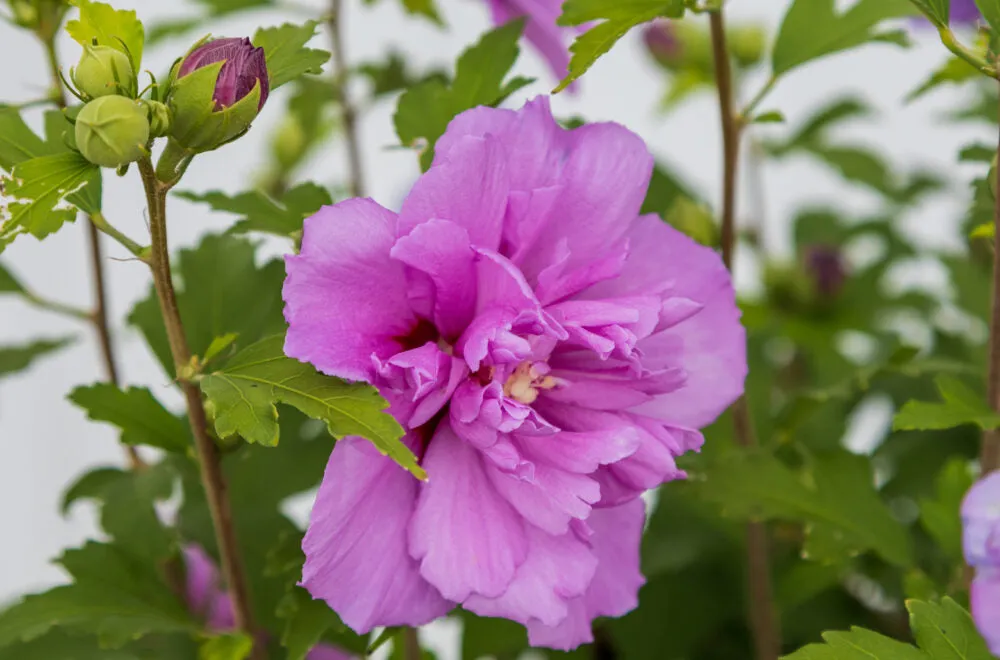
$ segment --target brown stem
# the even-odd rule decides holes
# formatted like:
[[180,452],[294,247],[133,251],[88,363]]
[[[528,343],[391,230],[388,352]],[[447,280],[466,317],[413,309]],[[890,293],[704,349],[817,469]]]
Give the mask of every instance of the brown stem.
[[357,123],[357,113],[350,97],[348,88],[349,70],[343,45],[341,26],[343,8],[341,0],[330,0],[330,13],[327,21],[331,34],[334,83],[337,94],[346,142],[349,170],[349,190],[352,197],[360,197],[364,195],[364,177]]
[[417,628],[406,627],[401,632],[403,646],[402,651],[402,656],[404,660],[420,660],[421,656],[421,646],[419,640]]
[[[740,144],[743,122],[733,105],[733,81],[722,9],[710,13],[710,23],[716,80],[719,99],[724,152],[723,198],[722,215],[722,254],[725,265],[732,270],[736,240],[735,217]],[[748,612],[757,660],[777,660],[781,647],[779,625],[774,604],[769,557],[769,545],[766,527],[761,522],[750,522],[747,526]],[[751,414],[745,397],[741,397],[731,407],[736,441],[742,448],[752,448],[757,446]]]
[[[185,334],[173,284],[169,256],[166,219],[166,198],[169,186],[158,181],[151,161],[146,157],[138,163],[147,199],[151,237],[150,262],[156,292],[165,326],[179,384],[184,395],[198,456],[202,483],[204,487],[219,550],[221,567],[232,599],[236,626],[254,639],[255,629],[246,578],[239,546],[236,538],[225,478],[222,472],[219,452],[208,432],[208,422],[200,392],[196,384],[184,377],[192,356]],[[254,658],[262,657],[263,648],[255,643]]]
[[[988,382],[988,402],[993,409],[1000,411],[1000,192],[996,196],[994,218],[994,251],[992,303],[989,339]],[[1000,430],[993,429],[984,431],[980,458],[981,470],[983,475],[1000,468]],[[1000,184],[1000,167],[998,167],[995,176]]]
[[[91,316],[91,320],[98,339],[100,351],[106,377],[111,384],[118,386],[120,382],[108,318],[107,292],[103,253],[98,229],[87,215],[86,217],[90,268],[94,299],[94,306]],[[63,90],[54,37],[44,43],[50,72],[52,88],[52,99],[61,110],[68,104]],[[146,465],[135,448],[129,445],[123,446],[130,469],[144,469]]]

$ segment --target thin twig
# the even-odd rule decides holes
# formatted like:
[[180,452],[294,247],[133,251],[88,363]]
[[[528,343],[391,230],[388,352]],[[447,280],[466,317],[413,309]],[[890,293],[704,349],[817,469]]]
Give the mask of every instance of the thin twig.
[[420,660],[421,656],[421,646],[419,640],[418,632],[416,628],[406,627],[401,632],[403,646],[402,651],[402,656],[404,660]]
[[[740,136],[743,122],[734,109],[732,76],[723,15],[720,9],[709,14],[724,147],[723,201],[722,220],[722,252],[725,265],[732,270],[736,239],[735,218]],[[774,606],[769,559],[769,546],[766,527],[761,522],[749,522],[747,528],[747,560],[749,597],[748,611],[757,660],[776,660],[780,652],[779,624]],[[731,408],[734,425],[734,435],[739,445],[745,448],[752,448],[758,445],[746,397],[741,397]]]
[[[989,337],[988,396],[989,403],[994,410],[1000,411],[1000,193],[997,193],[995,202],[994,223],[994,251],[992,305]],[[991,429],[984,432],[983,436],[980,461],[982,475],[1000,468],[1000,430]],[[1000,166],[995,175],[1000,184]]]
[[365,193],[364,176],[357,122],[357,113],[350,96],[348,86],[350,73],[343,44],[343,37],[341,29],[343,9],[341,0],[330,0],[330,12],[327,21],[331,33],[333,76],[346,142],[349,171],[349,180],[348,187],[353,197],[362,197]]
[[[198,456],[202,483],[204,487],[219,550],[222,570],[232,599],[236,627],[254,639],[256,629],[250,604],[248,586],[240,549],[236,537],[226,483],[222,470],[219,452],[208,431],[208,422],[199,387],[183,376],[191,362],[192,355],[186,337],[173,285],[167,236],[166,213],[166,199],[169,188],[157,179],[152,163],[148,157],[140,160],[138,164],[146,194],[152,243],[150,250],[150,267],[175,366],[176,375],[185,398],[190,422]],[[255,642],[253,658],[262,657],[263,647]]]
[[[94,299],[94,308],[90,318],[97,335],[106,378],[111,384],[118,386],[120,382],[112,337],[108,317],[107,294],[102,249],[98,230],[88,215],[86,219],[87,226],[89,261]],[[67,104],[66,96],[62,88],[62,82],[54,38],[50,38],[44,43],[52,84],[52,99],[59,108],[65,108]],[[122,445],[130,469],[144,469],[146,465],[134,446]]]

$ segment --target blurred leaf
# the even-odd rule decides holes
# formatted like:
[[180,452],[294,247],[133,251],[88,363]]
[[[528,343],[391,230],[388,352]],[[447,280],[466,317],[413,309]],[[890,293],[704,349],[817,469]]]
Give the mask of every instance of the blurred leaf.
[[993,657],[982,638],[977,632],[969,613],[948,597],[939,604],[911,600],[906,603],[910,616],[911,628],[918,644],[933,660],[989,660]]
[[109,383],[98,383],[84,387],[78,387],[71,392],[68,398],[86,411],[89,419],[111,423],[122,430],[121,441],[128,445],[145,445],[173,452],[186,453],[190,447],[188,428],[184,422],[170,412],[145,387],[133,387],[123,390]]
[[421,479],[426,476],[410,450],[398,440],[404,432],[393,418],[383,411],[387,405],[372,387],[361,383],[350,383],[318,373],[312,366],[286,356],[283,351],[284,336],[276,336],[262,341],[245,349],[226,363],[222,369],[205,376],[201,382],[202,390],[216,409],[215,428],[222,438],[237,433],[250,442],[272,446],[278,442],[277,410],[275,404],[280,402],[293,406],[312,418],[325,421],[332,436],[357,435],[367,438],[383,453]]
[[722,505],[724,513],[739,517],[770,519],[777,518],[807,522],[815,526],[826,544],[824,555],[829,558],[829,544],[835,541],[844,551],[874,550],[891,563],[904,567],[912,565],[914,558],[908,534],[882,501],[875,489],[868,461],[863,457],[841,452],[833,452],[816,459],[808,467],[811,484],[770,455],[763,453],[740,454],[716,461],[706,467],[704,481],[698,484],[701,497]]
[[786,119],[783,113],[779,111],[766,111],[751,118],[751,123],[765,124],[766,123],[784,123]]
[[399,99],[394,119],[397,134],[404,145],[413,147],[419,139],[427,141],[421,152],[421,166],[426,172],[433,160],[435,143],[444,132],[452,118],[464,111],[480,105],[495,105],[504,99],[518,86],[523,86],[525,79],[515,79],[504,85],[504,80],[517,58],[519,51],[517,44],[524,27],[523,20],[516,20],[485,34],[478,43],[466,50],[458,59],[454,81],[449,85],[437,79],[430,79],[406,90]]
[[[443,27],[444,23],[437,9],[435,0],[398,0],[401,6],[407,14],[422,16]],[[365,5],[374,5],[378,0],[362,0]]]
[[[246,239],[225,235],[206,235],[196,247],[181,250],[174,267],[178,304],[192,354],[203,355],[216,337],[232,333],[238,335],[237,344],[247,346],[263,337],[283,330],[281,288],[284,277],[284,265],[276,259],[257,268],[255,261],[255,245]],[[174,377],[174,365],[155,292],[151,290],[147,298],[136,304],[128,318],[129,323],[140,331],[170,377]]]
[[90,0],[72,0],[72,4],[80,8],[79,18],[66,23],[66,32],[81,46],[90,45],[95,39],[98,45],[114,48],[126,54],[131,59],[134,71],[139,72],[141,67],[144,43],[144,29],[134,10],[116,10],[110,5]]
[[978,79],[982,75],[974,67],[961,58],[951,56],[942,66],[937,69],[919,86],[907,95],[906,102],[911,102],[921,97],[927,93],[943,85],[951,83],[956,84]]
[[230,231],[235,234],[256,231],[287,237],[302,231],[303,220],[317,211],[323,206],[332,204],[332,198],[327,190],[314,183],[303,183],[281,194],[280,199],[275,199],[260,190],[254,190],[230,196],[218,191],[213,191],[204,193],[180,192],[178,196],[191,201],[209,204],[213,210],[237,214],[240,218]]
[[200,645],[198,656],[199,660],[244,660],[248,658],[253,648],[253,639],[242,633],[228,633],[210,637]]
[[950,19],[950,0],[910,0],[933,22],[939,26],[948,26]]
[[975,0],[976,4],[980,11],[983,17],[990,26],[994,32],[1000,32],[1000,0]]
[[282,26],[258,30],[252,40],[253,44],[264,49],[266,57],[269,75],[270,89],[274,90],[304,74],[322,74],[322,67],[330,57],[330,52],[304,47],[316,33],[319,21],[308,21],[302,25],[284,24]]
[[894,430],[937,430],[950,428],[966,424],[975,424],[984,430],[1000,427],[1000,414],[991,409],[983,397],[976,394],[956,378],[946,375],[940,375],[935,379],[935,383],[943,399],[943,403],[936,403],[917,401],[908,401],[894,417],[893,426]]
[[463,609],[457,612],[463,623],[461,657],[470,659],[487,657],[504,658],[515,658],[530,648],[524,626],[512,621],[505,619],[480,617]]
[[146,39],[146,44],[151,47],[167,39],[185,34],[202,24],[202,18],[192,17],[160,21],[151,25],[147,32]]
[[681,18],[685,10],[685,0],[566,0],[562,7],[562,14],[557,21],[559,25],[572,26],[601,21],[576,38],[570,49],[572,54],[568,74],[553,92],[562,91],[581,76],[603,55],[610,51],[614,44],[635,26],[648,22],[658,17]]
[[685,197],[693,200],[697,198],[688,185],[680,179],[672,169],[663,162],[657,162],[654,168],[641,213],[654,213],[665,216],[678,198]]
[[914,9],[908,0],[860,0],[844,13],[837,12],[834,0],[795,0],[785,15],[773,49],[772,64],[774,75],[779,76],[810,61],[865,44],[877,36],[876,28],[886,20],[914,14]]
[[104,649],[99,646],[97,638],[78,635],[70,635],[62,631],[55,629],[29,642],[17,643],[0,649],[0,660],[146,660],[129,648],[118,650]]
[[6,186],[5,193],[9,199],[8,204],[9,216],[0,227],[0,253],[20,235],[29,233],[38,239],[42,239],[60,229],[64,223],[75,220],[77,212],[75,208],[58,206],[64,199],[87,212],[97,212],[101,209],[93,204],[93,197],[80,188],[99,186],[100,176],[99,168],[86,160],[79,153],[68,152],[61,154],[37,157],[15,165]]
[[287,660],[304,660],[309,651],[319,642],[327,630],[334,627],[344,627],[338,617],[323,600],[314,600],[310,594],[300,587],[293,587],[278,615],[286,621],[280,642],[287,650]]
[[0,346],[0,376],[12,375],[28,368],[37,359],[66,347],[75,340],[70,337],[54,340],[38,340],[22,346]]
[[18,641],[29,641],[42,635],[55,626],[78,632],[98,634],[105,646],[115,648],[146,634],[158,632],[197,632],[200,626],[193,620],[182,604],[150,566],[138,560],[115,545],[89,542],[81,548],[67,550],[59,561],[75,580],[72,584],[60,586],[43,593],[30,595],[0,614],[0,648]]
[[0,263],[0,293],[5,293],[24,294],[26,291],[24,287],[11,272]]
[[936,496],[932,499],[923,499],[920,503],[920,519],[923,526],[938,543],[950,559],[957,563],[962,562],[962,526],[960,512],[962,500],[974,481],[973,473],[969,462],[964,459],[956,458],[947,463],[938,475],[936,481]]

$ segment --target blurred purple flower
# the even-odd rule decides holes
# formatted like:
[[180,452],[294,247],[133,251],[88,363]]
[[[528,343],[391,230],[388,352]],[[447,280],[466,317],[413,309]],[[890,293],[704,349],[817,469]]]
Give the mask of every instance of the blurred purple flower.
[[562,11],[561,7],[564,0],[486,0],[495,24],[499,26],[521,17],[526,19],[524,35],[534,46],[548,63],[555,76],[561,80],[567,75],[570,58],[568,46],[578,28],[560,26],[555,23]]
[[950,17],[952,23],[963,24],[970,24],[974,23],[980,19],[980,12],[976,4],[975,0],[952,0]]
[[652,172],[653,159],[641,138],[615,123],[593,124],[566,131],[554,120],[546,96],[516,111],[479,107],[457,116],[436,145],[434,165],[414,184],[398,215],[369,199],[354,199],[323,208],[305,222],[301,253],[286,258],[285,315],[289,325],[284,352],[331,375],[375,385],[407,432],[403,440],[419,457],[429,479],[420,483],[360,437],[346,437],[335,443],[302,546],[306,555],[302,583],[314,597],[325,599],[346,624],[362,634],[377,626],[425,624],[460,605],[481,615],[507,618],[525,624],[532,644],[568,650],[592,640],[591,623],[598,616],[621,616],[638,605],[639,551],[644,519],[643,491],[684,476],[675,457],[702,446],[702,429],[742,393],[746,371],[745,338],[729,274],[714,250],[701,246],[653,215],[639,215]]
[[830,298],[836,296],[841,289],[847,277],[847,269],[842,253],[838,247],[826,245],[814,245],[806,248],[804,254],[804,263],[806,271],[812,278],[818,294],[824,298]]
[[[209,555],[200,546],[191,544],[184,547],[183,551],[186,574],[185,591],[186,603],[189,610],[205,622],[206,627],[211,631],[220,632],[235,630],[235,619],[231,597],[223,588],[217,566]],[[320,644],[313,648],[306,656],[306,660],[355,660],[354,656],[346,653],[330,645]]]
[[994,472],[976,483],[966,496],[962,506],[964,552],[968,565],[976,569],[976,574],[971,586],[970,600],[973,617],[980,632],[986,640],[993,654],[1000,655],[1000,472]]
[[216,110],[220,110],[231,106],[249,94],[258,83],[260,84],[260,97],[258,109],[262,108],[269,94],[269,79],[264,50],[253,46],[249,38],[223,38],[210,41],[196,48],[183,60],[177,76],[181,78],[196,70],[221,61],[225,62],[220,70],[213,95]]
[[666,19],[657,19],[645,25],[643,29],[643,39],[648,51],[656,61],[665,66],[670,66],[678,61],[682,51],[682,47],[676,35],[672,22]]

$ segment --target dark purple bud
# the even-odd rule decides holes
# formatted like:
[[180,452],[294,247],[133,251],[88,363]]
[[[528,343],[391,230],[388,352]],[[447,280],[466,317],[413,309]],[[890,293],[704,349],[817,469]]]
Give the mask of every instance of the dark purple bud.
[[216,110],[220,110],[231,106],[249,94],[257,83],[260,82],[260,98],[258,109],[262,108],[269,94],[269,81],[264,50],[253,46],[249,38],[223,38],[210,41],[193,50],[181,64],[178,75],[181,78],[196,70],[220,61],[225,62],[220,71],[213,95]]
[[643,31],[643,38],[648,51],[660,64],[667,66],[677,61],[681,53],[681,45],[678,40],[671,22],[665,19],[656,19],[646,25]]
[[804,265],[807,272],[815,284],[816,290],[821,297],[828,298],[836,296],[840,291],[847,277],[847,268],[840,250],[836,246],[822,245],[815,245],[806,248],[804,255]]

